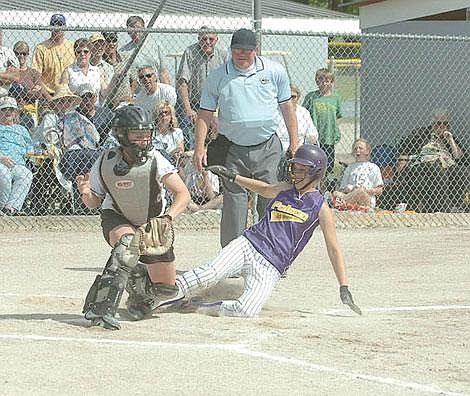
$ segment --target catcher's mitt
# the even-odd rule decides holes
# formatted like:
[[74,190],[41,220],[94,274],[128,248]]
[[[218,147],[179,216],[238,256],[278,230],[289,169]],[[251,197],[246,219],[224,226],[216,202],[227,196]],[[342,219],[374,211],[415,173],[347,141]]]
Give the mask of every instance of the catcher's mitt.
[[172,248],[174,241],[174,231],[171,217],[168,215],[163,215],[165,216],[152,218],[148,223],[144,224],[138,228],[136,230],[135,236],[132,244],[138,246],[139,255],[144,256],[161,255],[167,253]]

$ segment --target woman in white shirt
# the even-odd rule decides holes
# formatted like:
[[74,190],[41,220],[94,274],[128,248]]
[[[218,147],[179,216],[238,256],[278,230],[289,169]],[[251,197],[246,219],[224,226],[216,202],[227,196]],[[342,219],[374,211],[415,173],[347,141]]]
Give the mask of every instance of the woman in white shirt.
[[[291,100],[295,108],[296,118],[297,116],[299,145],[306,143],[317,144],[318,138],[318,132],[307,109],[300,105],[298,103],[300,96],[300,91],[298,87],[292,84],[290,85],[291,91]],[[290,142],[288,131],[283,117],[279,113],[278,127],[277,134],[281,142],[284,154],[279,164],[278,179],[281,181],[287,180],[287,169],[288,167],[286,155]]]
[[153,139],[153,144],[157,149],[164,150],[173,158],[177,166],[181,155],[184,151],[184,138],[182,130],[178,126],[174,108],[168,100],[163,100],[156,105],[153,112],[153,117],[155,129],[154,128],[155,133]]
[[99,68],[90,64],[91,53],[90,50],[91,44],[87,38],[80,38],[74,42],[75,62],[63,71],[61,78],[61,84],[68,85],[71,91],[75,93],[82,84],[89,84],[94,88],[97,98],[101,97],[99,93],[104,94],[105,84],[102,80]]

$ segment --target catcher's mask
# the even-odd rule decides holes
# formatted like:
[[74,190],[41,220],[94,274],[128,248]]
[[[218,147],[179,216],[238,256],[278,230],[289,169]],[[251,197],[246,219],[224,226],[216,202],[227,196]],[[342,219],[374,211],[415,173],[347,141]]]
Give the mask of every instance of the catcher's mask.
[[301,181],[308,177],[309,179],[307,183],[301,188],[305,188],[309,184],[315,181],[319,181],[325,177],[327,166],[327,157],[324,151],[318,146],[310,144],[302,144],[291,159],[289,161],[289,176],[292,184],[294,185],[293,164],[300,164],[308,167],[308,170]]
[[114,135],[122,147],[127,153],[131,160],[131,165],[124,161],[116,165],[115,170],[116,175],[122,176],[128,173],[130,166],[138,166],[146,163],[148,158],[148,154],[152,147],[151,138],[145,147],[130,142],[128,136],[129,132],[138,132],[147,133],[153,130],[153,124],[149,118],[149,116],[143,108],[133,105],[128,105],[118,110],[113,120],[112,130]]

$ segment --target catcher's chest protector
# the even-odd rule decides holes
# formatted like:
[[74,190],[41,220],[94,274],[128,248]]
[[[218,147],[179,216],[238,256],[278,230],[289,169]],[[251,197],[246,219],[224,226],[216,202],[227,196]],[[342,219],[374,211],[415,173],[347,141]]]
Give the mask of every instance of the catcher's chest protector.
[[[115,209],[130,221],[134,225],[141,225],[147,222],[148,216],[154,217],[160,214],[162,207],[161,187],[156,179],[156,171],[151,169],[156,166],[156,161],[152,155],[144,165],[130,167],[129,172],[123,176],[117,176],[114,171],[114,166],[122,160],[122,152],[118,149],[113,149],[104,154],[100,169],[101,177],[106,189],[113,199]],[[151,187],[150,183],[153,184],[152,198],[156,200],[156,204],[150,202]],[[149,206],[154,209],[150,211],[156,213],[149,213]]]

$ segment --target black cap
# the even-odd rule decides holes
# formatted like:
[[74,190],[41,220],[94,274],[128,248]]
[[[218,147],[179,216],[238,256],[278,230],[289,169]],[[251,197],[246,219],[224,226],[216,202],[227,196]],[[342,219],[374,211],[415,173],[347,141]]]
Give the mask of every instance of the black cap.
[[60,14],[55,14],[51,16],[50,21],[50,26],[65,26],[66,24],[66,20],[64,15]]
[[251,50],[257,47],[256,37],[254,32],[247,29],[243,28],[234,32],[231,41],[231,48],[238,49],[242,49]]
[[118,40],[118,36],[117,32],[101,32],[101,33],[106,41],[116,41]]

